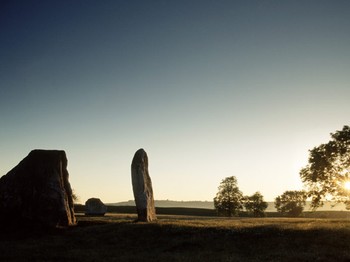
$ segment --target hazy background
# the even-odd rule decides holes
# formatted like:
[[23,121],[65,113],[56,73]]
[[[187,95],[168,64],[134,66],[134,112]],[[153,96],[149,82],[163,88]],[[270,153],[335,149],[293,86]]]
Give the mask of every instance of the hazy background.
[[156,199],[189,200],[212,200],[222,179],[234,175],[243,194],[252,194],[258,190],[270,201],[286,190],[302,189],[298,171],[306,163],[309,149],[329,140],[329,133],[340,129],[349,122],[350,110],[350,1],[192,1],[0,1],[0,176],[5,174],[22,160],[34,148],[65,150],[69,161],[70,182],[83,203],[90,197],[97,197],[108,203],[133,199],[130,170],[131,160],[137,149],[144,148],[149,155],[150,171]]

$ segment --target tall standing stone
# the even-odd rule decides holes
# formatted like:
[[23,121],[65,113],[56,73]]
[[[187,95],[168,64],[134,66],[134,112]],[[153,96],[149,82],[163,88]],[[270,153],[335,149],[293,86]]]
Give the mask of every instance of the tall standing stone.
[[15,167],[5,175],[0,178],[0,221],[16,225],[27,224],[47,226],[52,227],[63,226],[67,226],[76,224],[76,220],[73,207],[72,190],[68,179],[69,175],[67,169],[67,159],[64,151],[54,150],[34,150]]
[[154,201],[152,185],[151,179],[149,175],[148,168],[148,158],[146,153],[143,149],[139,149],[135,154],[131,164],[132,181],[133,191],[137,210],[138,216],[138,221],[150,222],[151,221],[156,220],[156,215]]

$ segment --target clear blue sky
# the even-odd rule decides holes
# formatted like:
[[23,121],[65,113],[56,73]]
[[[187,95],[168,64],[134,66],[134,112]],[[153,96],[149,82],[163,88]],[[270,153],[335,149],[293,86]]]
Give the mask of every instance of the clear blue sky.
[[0,1],[0,175],[4,175],[34,148],[66,150],[71,184],[83,203],[90,197],[99,197],[107,203],[132,199],[130,166],[134,153],[143,147],[149,155],[150,171],[156,199],[189,200],[212,200],[222,179],[234,175],[244,195],[260,191],[267,200],[272,200],[285,191],[302,188],[298,173],[307,161],[309,149],[329,140],[329,134],[350,123],[350,1],[190,1]]

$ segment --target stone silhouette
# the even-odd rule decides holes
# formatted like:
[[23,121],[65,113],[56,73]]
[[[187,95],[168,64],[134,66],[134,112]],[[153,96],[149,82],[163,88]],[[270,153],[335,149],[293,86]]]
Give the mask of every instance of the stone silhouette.
[[107,208],[102,201],[98,198],[89,198],[85,203],[85,213],[86,215],[99,216],[104,216],[107,211]]
[[15,225],[36,225],[52,227],[67,226],[76,224],[76,220],[74,212],[71,186],[68,180],[69,176],[67,169],[67,159],[64,151],[54,150],[34,150],[15,167],[0,179],[0,221]]
[[138,215],[138,221],[148,222],[156,220],[156,215],[154,201],[152,185],[151,179],[149,175],[148,168],[148,158],[146,153],[143,149],[139,149],[135,154],[131,164],[132,183],[134,196]]

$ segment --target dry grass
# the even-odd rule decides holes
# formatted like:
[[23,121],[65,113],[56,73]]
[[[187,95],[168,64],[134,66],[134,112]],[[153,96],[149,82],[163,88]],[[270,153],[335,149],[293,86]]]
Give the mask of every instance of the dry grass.
[[108,214],[104,217],[86,217],[82,215],[78,216],[79,225],[77,227],[48,232],[27,232],[23,234],[7,232],[0,237],[0,261],[338,261],[350,261],[350,219],[266,218],[231,218],[176,216],[160,215],[158,221],[150,223],[134,223],[135,214]]

